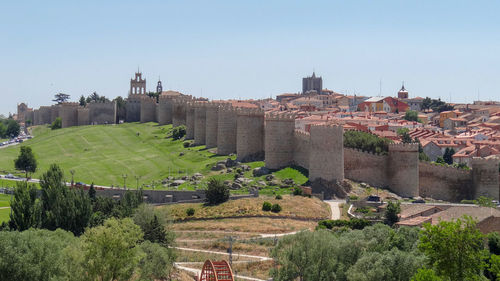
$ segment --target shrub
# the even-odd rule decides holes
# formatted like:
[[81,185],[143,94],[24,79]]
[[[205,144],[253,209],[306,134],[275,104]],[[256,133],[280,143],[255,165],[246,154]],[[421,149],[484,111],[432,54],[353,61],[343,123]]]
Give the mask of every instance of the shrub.
[[324,228],[328,229],[339,228],[347,227],[351,229],[357,229],[359,230],[364,228],[367,226],[371,225],[371,222],[365,219],[361,219],[353,218],[350,220],[322,220],[318,222],[318,228]]
[[52,124],[51,124],[50,128],[53,130],[62,128],[62,119],[59,117],[58,116]]
[[262,210],[265,211],[271,211],[272,207],[272,204],[269,202],[265,201],[262,206]]
[[229,199],[230,195],[229,188],[224,184],[222,180],[214,178],[210,178],[208,182],[208,186],[206,191],[206,195],[207,203],[210,205],[217,205],[227,201]]
[[282,208],[280,205],[276,203],[277,204],[273,204],[271,208],[271,210],[272,212],[277,213],[281,212]]
[[281,200],[282,198],[283,197],[279,194],[277,195],[276,195],[275,199],[277,200]]
[[349,200],[352,201],[356,201],[360,198],[359,197],[355,195],[351,195],[350,197],[349,195]]
[[293,195],[298,196],[304,195],[303,194],[303,190],[300,188],[298,187],[293,190]]
[[185,141],[184,143],[183,141],[183,147],[185,148],[189,148],[187,147],[191,146],[192,142],[190,141]]
[[193,208],[188,208],[186,211],[187,216],[193,216],[195,213],[195,209]]
[[173,140],[178,140],[182,138],[186,135],[186,127],[184,125],[180,125],[182,126],[175,127],[172,132],[172,136]]

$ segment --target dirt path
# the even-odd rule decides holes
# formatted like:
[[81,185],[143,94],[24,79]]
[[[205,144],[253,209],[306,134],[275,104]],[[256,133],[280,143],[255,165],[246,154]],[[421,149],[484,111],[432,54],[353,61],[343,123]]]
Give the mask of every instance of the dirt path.
[[[229,253],[223,252],[214,251],[208,250],[197,249],[180,247],[175,247],[175,249],[186,251],[200,252],[212,254],[225,255],[229,256]],[[272,260],[271,258],[263,256],[249,255],[243,254],[233,253],[233,256],[255,259],[259,261],[268,261]]]
[[[174,263],[174,265],[177,269],[187,271],[193,273],[197,276],[198,276],[201,274],[201,270],[187,267],[181,265],[176,263]],[[238,279],[254,281],[266,281],[266,280],[255,278],[239,275],[235,275],[234,277],[238,278]]]
[[324,202],[328,203],[330,207],[331,211],[331,219],[333,220],[337,220],[341,218],[341,214],[339,206],[341,203],[345,203],[345,201],[341,200],[325,200]]

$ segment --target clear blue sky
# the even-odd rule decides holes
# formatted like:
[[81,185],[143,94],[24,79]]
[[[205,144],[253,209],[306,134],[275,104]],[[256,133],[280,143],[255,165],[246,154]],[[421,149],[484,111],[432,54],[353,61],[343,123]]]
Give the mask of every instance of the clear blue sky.
[[27,101],[29,106],[49,105],[55,92],[69,93],[73,100],[96,91],[110,98],[127,95],[130,79],[139,66],[147,80],[147,90],[154,90],[159,75],[166,89],[180,90],[184,93],[211,98],[263,98],[286,92],[301,91],[301,78],[312,73],[323,76],[324,87],[349,94],[378,95],[380,79],[384,95],[395,95],[403,80],[411,96],[429,96],[457,102],[471,101],[479,95],[481,99],[500,99],[497,83],[500,77],[500,2],[495,1],[224,1],[2,1],[0,15],[0,113],[16,112],[16,103]]

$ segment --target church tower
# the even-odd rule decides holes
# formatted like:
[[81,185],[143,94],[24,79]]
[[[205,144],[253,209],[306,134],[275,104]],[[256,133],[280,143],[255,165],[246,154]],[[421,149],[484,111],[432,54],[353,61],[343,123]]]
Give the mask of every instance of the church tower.
[[130,80],[130,90],[129,94],[146,94],[146,79],[142,79],[142,73],[138,71],[138,72],[135,73],[135,78]]
[[403,83],[401,88],[398,93],[398,98],[401,99],[408,99],[408,92],[405,88]]
[[159,79],[157,83],[156,92],[157,94],[161,94],[163,89],[162,87],[162,83],[160,79]]

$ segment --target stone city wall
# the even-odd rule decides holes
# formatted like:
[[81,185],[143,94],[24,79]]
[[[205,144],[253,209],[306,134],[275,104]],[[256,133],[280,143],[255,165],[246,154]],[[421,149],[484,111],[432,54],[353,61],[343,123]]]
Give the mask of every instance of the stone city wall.
[[132,94],[128,96],[126,104],[126,122],[139,122],[141,117],[141,96],[143,95],[137,94]]
[[387,188],[389,185],[387,174],[388,160],[388,156],[384,155],[373,154],[368,152],[364,152],[358,149],[344,148],[344,159],[345,177],[355,181],[367,183],[374,187]]
[[160,96],[158,105],[157,109],[157,118],[159,125],[164,125],[171,124],[172,122],[172,116],[173,106],[172,102],[173,102],[172,98],[163,96]]
[[472,181],[474,188],[474,198],[477,198],[481,196],[491,197],[499,200],[499,162],[500,160],[496,157],[486,159],[484,158],[474,157],[472,160]]
[[117,111],[116,102],[112,101],[108,102],[100,103],[92,102],[86,105],[89,109],[89,122],[86,124],[91,124],[95,125],[100,124],[112,124],[116,123],[116,117]]
[[312,182],[316,179],[322,179],[331,182],[340,181],[344,181],[344,166],[343,143],[343,127],[335,125],[311,125],[310,135],[311,137],[309,168],[309,178]]
[[153,98],[146,95],[142,95],[140,102],[140,121],[141,123],[152,122],[156,122],[156,98]]
[[293,163],[298,166],[302,167],[309,170],[310,140],[310,134],[306,132],[299,130],[294,130],[294,137],[293,142],[294,146]]
[[51,113],[50,117],[50,121],[48,123],[50,124],[56,120],[56,118],[60,117],[60,105],[53,105],[52,104],[50,113]]
[[206,148],[212,148],[217,147],[218,122],[219,107],[220,105],[219,103],[215,103],[211,102],[206,104],[206,119],[205,140],[205,144]]
[[186,134],[185,139],[194,139],[194,129],[195,119],[194,110],[195,110],[192,102],[188,102],[190,103],[186,103],[186,119],[185,117],[186,123]]
[[423,161],[419,161],[419,191],[421,197],[429,198],[454,202],[458,202],[464,199],[469,199],[473,198],[472,181],[471,182],[472,175],[470,170],[465,170],[452,167],[443,166]]
[[229,104],[225,104],[220,107],[218,116],[217,139],[217,153],[220,155],[228,155],[232,153],[236,153],[237,147],[237,114],[235,109]]
[[78,110],[79,104],[77,103],[63,103],[59,108],[59,116],[61,117],[62,121],[62,128],[72,127],[73,126],[77,126],[78,124]]
[[418,144],[402,144],[389,144],[389,154],[388,177],[390,184],[390,189],[399,195],[406,197],[415,197],[419,196],[419,173]]
[[84,107],[80,107],[79,109],[78,107],[78,126],[89,125],[90,123],[90,112],[89,108]]

